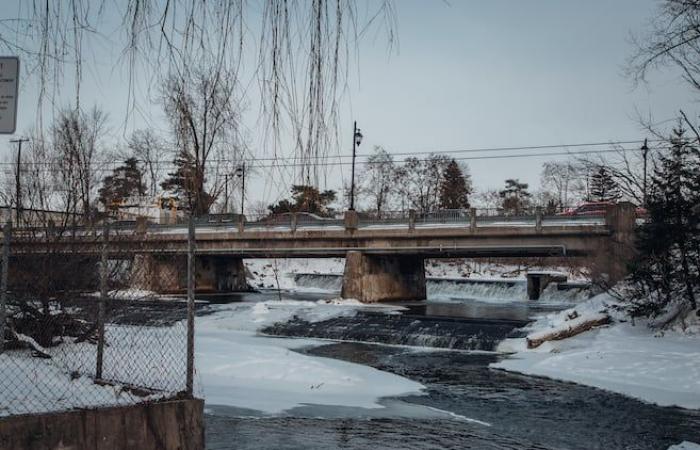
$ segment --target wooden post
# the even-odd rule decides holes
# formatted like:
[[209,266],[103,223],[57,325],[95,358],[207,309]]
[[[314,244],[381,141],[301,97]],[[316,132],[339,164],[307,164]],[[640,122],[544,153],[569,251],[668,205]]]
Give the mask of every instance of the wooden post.
[[11,222],[7,222],[3,229],[3,243],[0,282],[0,354],[2,354],[4,347],[5,334],[6,314],[6,308],[8,285],[9,261],[9,253],[12,230],[12,226]]
[[100,273],[100,296],[98,305],[97,322],[97,327],[98,337],[96,363],[95,379],[99,380],[103,378],[103,365],[104,355],[105,333],[105,305],[107,301],[108,293],[108,266],[109,225],[105,223],[103,229],[103,242],[101,250]]
[[195,305],[194,293],[195,289],[195,237],[194,218],[190,213],[188,227],[188,243],[187,266],[187,347],[186,392],[188,396],[193,396],[194,360],[194,327]]

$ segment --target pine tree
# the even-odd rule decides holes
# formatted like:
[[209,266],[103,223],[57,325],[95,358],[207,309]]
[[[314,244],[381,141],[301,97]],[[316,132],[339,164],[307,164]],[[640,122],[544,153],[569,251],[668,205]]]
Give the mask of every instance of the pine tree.
[[529,206],[531,195],[528,191],[529,184],[525,183],[520,183],[518,179],[507,179],[505,182],[505,189],[498,193],[502,200],[502,208],[506,214],[510,214],[517,215],[522,214],[524,209]]
[[591,175],[590,184],[590,192],[592,200],[604,202],[614,202],[620,199],[621,197],[619,186],[607,168],[603,166],[599,166],[595,172]]
[[103,186],[99,189],[99,201],[108,209],[115,210],[128,199],[134,196],[142,196],[146,194],[146,188],[143,182],[143,175],[141,170],[138,166],[138,161],[133,157],[125,160],[124,164],[114,169],[113,173],[105,178],[103,182]]
[[638,234],[637,248],[638,254],[632,264],[632,281],[635,288],[631,309],[633,315],[656,316],[675,306],[678,312],[697,308],[697,295],[700,290],[700,208],[700,151],[684,137],[684,130],[679,127],[675,130],[670,142],[670,154],[659,156],[659,164],[652,178],[651,190],[647,200],[649,219]]
[[466,209],[470,207],[468,195],[471,193],[471,184],[465,176],[462,170],[453,158],[445,169],[440,185],[440,208],[445,209]]
[[185,151],[181,151],[175,159],[174,164],[176,168],[175,172],[168,173],[168,177],[161,183],[161,188],[165,191],[169,192],[179,201],[178,209],[187,209],[192,212],[195,216],[199,216],[208,212],[214,200],[211,195],[204,190],[204,176],[200,167],[199,171],[190,152]]
[[328,206],[336,200],[336,192],[332,190],[319,191],[316,187],[305,185],[293,185],[291,190],[292,196],[292,200],[286,199],[281,200],[276,204],[267,206],[271,213],[275,214],[291,212],[307,212],[323,216],[331,216],[334,211]]

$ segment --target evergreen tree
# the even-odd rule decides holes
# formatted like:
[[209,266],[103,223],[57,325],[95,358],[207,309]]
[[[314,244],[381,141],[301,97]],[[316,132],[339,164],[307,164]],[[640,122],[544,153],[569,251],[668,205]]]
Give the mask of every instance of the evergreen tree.
[[445,209],[466,209],[470,207],[468,195],[471,193],[471,182],[454,159],[452,159],[445,169],[440,185],[440,208]]
[[174,164],[176,168],[174,172],[168,173],[167,177],[161,184],[162,189],[172,194],[178,201],[178,209],[186,209],[192,212],[197,216],[207,213],[214,200],[212,196],[203,189],[204,181],[199,179],[204,176],[201,169],[198,170],[193,157],[190,152],[185,151],[181,151],[175,159]]
[[336,200],[336,192],[332,190],[320,191],[316,187],[305,185],[293,185],[291,190],[292,194],[292,200],[284,199],[275,204],[267,206],[271,213],[303,212],[307,212],[323,216],[329,216],[333,214],[333,209],[329,207],[330,203]]
[[505,182],[505,189],[498,193],[502,200],[502,208],[506,214],[520,215],[529,206],[531,195],[528,191],[529,184],[525,183],[520,183],[518,179],[507,179]]
[[659,156],[659,164],[652,178],[651,190],[647,203],[649,219],[638,234],[637,246],[638,254],[631,266],[632,280],[634,288],[631,310],[634,315],[657,316],[674,308],[679,313],[697,308],[697,297],[700,287],[700,211],[697,206],[700,201],[700,151],[684,137],[684,130],[679,127],[675,130],[670,142],[670,154]]
[[593,173],[590,178],[590,193],[592,201],[610,202],[614,202],[620,199],[621,196],[619,186],[607,168],[603,166],[599,166]]
[[146,188],[143,179],[143,175],[141,170],[138,166],[138,161],[133,157],[125,160],[124,164],[114,169],[113,173],[103,180],[103,186],[98,190],[99,200],[107,209],[115,211],[122,204],[130,198],[134,196],[142,196],[146,194]]

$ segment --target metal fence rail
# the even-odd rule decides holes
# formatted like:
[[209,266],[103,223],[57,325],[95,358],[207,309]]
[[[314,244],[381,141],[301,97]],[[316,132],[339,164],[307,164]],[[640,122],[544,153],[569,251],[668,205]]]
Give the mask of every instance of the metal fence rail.
[[[10,225],[5,225],[3,236],[0,289],[0,416],[130,404],[192,395],[194,286],[193,267],[182,257],[172,257],[166,260],[135,250],[129,254],[113,251],[114,245],[123,235],[132,235],[133,229],[83,228],[83,239],[73,247],[73,252],[53,253],[52,243],[75,232],[67,229],[39,228],[13,233]],[[35,244],[46,251],[31,255],[12,255],[13,240]],[[79,246],[99,244],[102,250],[98,256],[86,256]],[[187,290],[188,295],[166,297],[156,292]],[[194,262],[194,235],[192,235],[188,258]]]

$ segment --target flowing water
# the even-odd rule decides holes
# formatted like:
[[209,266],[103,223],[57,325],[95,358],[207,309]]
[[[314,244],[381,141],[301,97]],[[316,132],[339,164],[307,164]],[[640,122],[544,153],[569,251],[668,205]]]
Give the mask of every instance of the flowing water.
[[[397,374],[422,383],[426,388],[424,394],[381,400],[385,408],[371,409],[306,405],[272,417],[253,411],[207,404],[206,427],[207,449],[362,449],[369,448],[406,449],[474,448],[479,449],[664,449],[683,440],[700,441],[700,412],[649,405],[620,395],[574,384],[520,375],[489,369],[489,364],[505,356],[491,352],[502,338],[520,334],[519,328],[538,312],[565,307],[584,292],[566,293],[558,305],[553,294],[543,303],[521,302],[525,288],[523,283],[466,284],[462,282],[431,280],[428,302],[409,304],[401,314],[361,313],[354,317],[342,317],[312,324],[299,319],[269,327],[263,332],[279,336],[305,336],[330,339],[329,344],[300,350],[311,355],[347,360]],[[305,275],[297,284],[331,292],[337,277]],[[245,294],[232,300],[257,301],[270,299],[274,293]],[[296,294],[302,298],[309,298],[309,294]],[[312,298],[324,297],[317,293]]]

